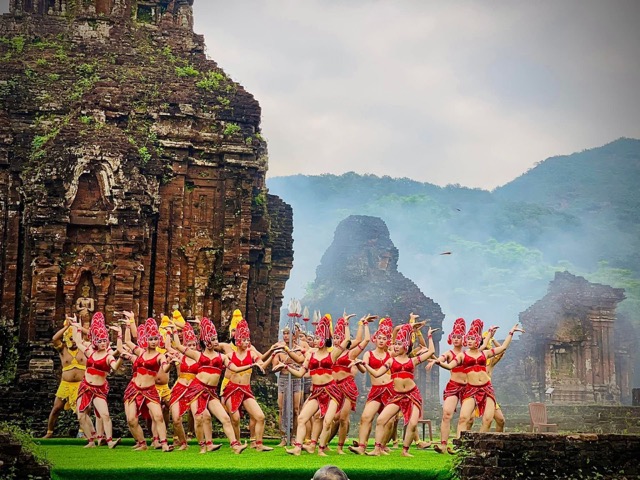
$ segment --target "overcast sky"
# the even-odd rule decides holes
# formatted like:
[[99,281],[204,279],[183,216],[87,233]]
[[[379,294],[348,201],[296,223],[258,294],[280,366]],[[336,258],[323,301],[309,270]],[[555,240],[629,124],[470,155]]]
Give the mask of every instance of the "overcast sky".
[[[622,136],[640,138],[640,1],[597,1],[573,0],[530,2],[521,1],[335,0],[194,0],[195,32],[204,34],[209,56],[259,100],[263,111],[263,133],[269,143],[269,176],[354,172],[412,178],[442,185],[453,183],[490,189],[504,184],[547,157],[599,146]],[[1,0],[5,11],[9,0]]]

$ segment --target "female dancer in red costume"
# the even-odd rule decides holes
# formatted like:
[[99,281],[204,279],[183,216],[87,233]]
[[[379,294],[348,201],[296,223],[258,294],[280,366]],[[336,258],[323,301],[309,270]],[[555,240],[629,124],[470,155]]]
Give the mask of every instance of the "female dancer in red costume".
[[383,366],[377,370],[372,369],[370,365],[364,365],[372,376],[379,377],[383,376],[387,371],[391,372],[395,393],[394,397],[390,399],[387,405],[379,415],[376,424],[375,449],[367,455],[378,456],[383,453],[383,441],[385,434],[385,425],[394,419],[398,412],[402,411],[406,427],[406,431],[403,443],[403,456],[412,457],[408,450],[415,437],[415,433],[418,422],[422,415],[422,399],[419,391],[414,381],[414,370],[416,366],[431,357],[435,351],[432,335],[437,329],[428,329],[428,350],[414,357],[409,357],[412,333],[419,330],[424,323],[403,324],[399,329],[393,344],[396,356],[387,360]]
[[344,454],[343,448],[350,426],[350,413],[355,410],[358,394],[358,388],[353,377],[358,369],[354,365],[354,361],[362,352],[369,342],[371,336],[367,325],[363,340],[363,332],[368,322],[378,317],[367,315],[360,319],[356,339],[352,343],[346,335],[349,319],[355,315],[345,315],[337,321],[332,340],[341,345],[347,339],[347,350],[339,356],[332,368],[334,378],[344,397],[344,402],[342,408],[337,414],[338,418],[331,435],[335,435],[335,429],[338,429],[338,443],[337,454]]
[[[434,449],[439,453],[444,453],[448,451],[447,445],[451,426],[450,425],[451,420],[459,402],[461,403],[467,382],[467,376],[462,366],[457,366],[451,370],[451,375],[443,393],[443,399],[441,429],[441,444],[434,444]],[[459,355],[463,353],[463,342],[466,331],[466,324],[464,318],[459,318],[455,320],[452,331],[449,335],[447,341],[453,348],[442,354],[439,358],[441,363],[450,362]],[[430,369],[434,363],[430,362],[427,368]]]
[[[288,454],[299,456],[303,448],[309,453],[314,453],[315,447],[314,437],[309,445],[302,446],[306,430],[306,424],[318,410],[323,419],[321,432],[319,438],[319,456],[325,456],[326,444],[334,417],[341,408],[344,400],[342,392],[337,386],[332,374],[332,366],[342,352],[346,349],[348,342],[348,326],[345,325],[345,340],[339,345],[333,345],[330,329],[330,317],[326,314],[318,323],[315,334],[315,349],[311,349],[305,356],[301,369],[295,370],[286,368],[293,376],[302,377],[308,370],[312,380],[312,392],[303,407],[298,418],[298,426],[294,448],[286,450]],[[285,350],[294,360],[298,361],[299,357],[285,347]],[[328,347],[333,346],[333,350],[329,352]]]
[[156,321],[152,318],[148,318],[146,322],[137,328],[138,346],[131,341],[131,324],[127,322],[127,329],[125,335],[125,342],[137,358],[134,366],[135,374],[124,393],[125,412],[130,430],[136,442],[136,450],[146,450],[147,446],[143,431],[139,424],[138,417],[141,413],[144,418],[151,418],[157,432],[160,446],[164,452],[170,452],[174,448],[167,443],[167,431],[162,410],[160,397],[156,385],[156,377],[160,370],[168,373],[170,366],[165,355],[160,353],[156,350],[160,341],[160,335]]
[[[451,370],[459,365],[464,367],[467,378],[467,386],[463,395],[462,403],[457,432],[458,438],[462,432],[467,430],[469,421],[477,405],[482,421],[481,432],[488,431],[494,416],[495,408],[495,394],[486,367],[487,359],[498,355],[507,349],[513,337],[514,333],[523,331],[518,324],[514,326],[501,346],[484,351],[480,350],[482,339],[483,322],[477,318],[472,323],[465,338],[468,350],[458,355],[451,362],[443,363],[439,359],[434,362],[446,369]],[[496,329],[492,327],[491,331]]]
[[[250,384],[251,372],[244,371],[250,369],[252,365],[256,365],[263,371],[263,362],[259,353],[251,348],[250,333],[247,321],[243,319],[238,323],[235,333],[235,342],[236,350],[234,351],[230,344],[219,344],[230,359],[230,364],[238,368],[247,367],[241,371],[230,369],[232,373],[229,377],[229,381],[225,388],[223,395],[224,404],[230,415],[235,432],[238,437],[240,433],[240,406],[244,407],[255,423],[254,431],[256,451],[270,451],[274,448],[263,445],[263,440],[265,417],[252,392]],[[269,357],[274,351],[267,352]]]
[[189,358],[197,362],[198,368],[196,376],[188,386],[179,403],[180,409],[180,417],[190,407],[194,416],[196,425],[196,435],[199,441],[202,453],[219,449],[220,445],[213,445],[212,440],[211,413],[219,420],[234,452],[239,455],[248,445],[240,445],[230,419],[217,394],[217,389],[224,366],[237,373],[252,368],[253,363],[239,367],[233,364],[227,356],[215,351],[219,347],[216,328],[210,320],[206,317],[201,320],[200,327],[200,339],[204,346],[204,351],[200,352],[194,349],[182,345],[177,332],[173,334],[177,350]]
[[117,370],[121,364],[121,359],[115,360],[111,351],[108,347],[109,339],[104,317],[101,312],[96,312],[93,316],[90,327],[91,347],[87,348],[82,339],[81,326],[77,321],[75,316],[68,319],[73,326],[73,337],[78,348],[87,358],[85,375],[78,389],[77,412],[79,423],[87,438],[88,442],[85,448],[91,448],[96,446],[95,440],[96,433],[88,413],[88,406],[93,405],[97,417],[102,420],[105,437],[109,448],[113,448],[119,443],[120,439],[113,440],[112,435],[112,425],[107,402],[107,397],[109,386],[106,376],[112,370]]
[[[361,418],[359,432],[359,441],[357,446],[350,446],[349,450],[355,454],[364,455],[366,451],[369,436],[375,415],[381,413],[395,393],[390,372],[386,373],[379,377],[370,376],[371,387]],[[376,347],[374,351],[365,352],[361,366],[363,373],[368,370],[363,366],[367,365],[374,370],[378,370],[391,358],[388,349],[391,344],[393,325],[390,318],[383,318],[380,323],[378,329],[374,334],[371,340]],[[389,430],[393,426],[393,422],[388,422],[385,428]],[[368,334],[368,323],[365,327]]]
[[[188,447],[186,436],[182,422],[182,417],[189,407],[184,401],[184,397],[190,384],[196,377],[199,371],[200,366],[199,362],[185,355],[180,355],[178,366],[178,379],[171,390],[170,405],[171,414],[174,430],[180,445],[179,450],[186,450]],[[192,326],[186,323],[182,329],[182,343],[188,349],[199,352],[197,338]],[[168,335],[165,342],[170,352],[173,352]]]

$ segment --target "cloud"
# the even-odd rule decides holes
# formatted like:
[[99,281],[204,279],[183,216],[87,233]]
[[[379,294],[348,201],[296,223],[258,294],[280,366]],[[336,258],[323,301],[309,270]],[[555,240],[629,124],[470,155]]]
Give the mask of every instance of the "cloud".
[[491,188],[507,182],[546,157],[600,145],[621,136],[640,135],[640,97],[635,92],[640,76],[640,67],[637,62],[639,5],[632,2],[601,3],[572,1],[546,4],[464,2],[288,1],[251,1],[234,4],[217,2],[195,3],[196,30],[204,34],[212,56],[233,78],[239,78],[263,105],[263,130],[270,142],[270,175],[355,171],[409,177],[440,184],[454,183]]

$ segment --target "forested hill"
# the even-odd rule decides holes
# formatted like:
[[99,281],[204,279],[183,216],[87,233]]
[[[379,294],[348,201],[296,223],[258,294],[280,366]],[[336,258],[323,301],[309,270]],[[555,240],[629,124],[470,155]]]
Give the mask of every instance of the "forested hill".
[[268,180],[269,190],[292,205],[294,212],[295,266],[284,295],[301,297],[312,284],[320,257],[331,242],[336,225],[350,213],[380,216],[388,225],[392,240],[400,251],[399,271],[417,283],[423,292],[441,305],[446,315],[445,326],[458,316],[485,318],[487,322],[508,326],[517,320],[517,315],[546,293],[548,283],[556,270],[567,270],[595,281],[627,289],[628,298],[621,307],[638,325],[640,306],[640,159],[640,140],[621,139],[602,147],[566,156],[547,159],[510,183],[492,192],[455,185],[443,187],[411,180],[358,174],[276,177]]

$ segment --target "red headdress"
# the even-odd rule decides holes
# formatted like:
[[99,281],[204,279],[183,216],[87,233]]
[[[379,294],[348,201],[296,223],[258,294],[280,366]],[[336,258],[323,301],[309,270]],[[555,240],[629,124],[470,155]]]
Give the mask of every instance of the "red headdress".
[[403,324],[399,329],[396,335],[396,342],[401,342],[403,347],[408,351],[411,343],[411,337],[413,332],[413,328],[411,324]]
[[238,324],[236,328],[235,335],[236,342],[243,340],[250,340],[250,332],[248,324],[246,320],[242,319]]
[[473,320],[465,337],[465,344],[469,338],[476,338],[476,345],[479,346],[481,345],[482,341],[483,321],[479,319]]
[[340,317],[337,321],[333,334],[333,339],[336,345],[340,344],[344,341],[346,333],[345,326],[346,328],[346,323],[344,318]]
[[383,318],[379,321],[379,326],[377,331],[373,335],[371,339],[372,343],[376,343],[378,335],[383,335],[387,336],[387,346],[391,346],[391,341],[393,328],[393,324],[391,318],[387,317]]
[[[186,346],[189,343],[196,342],[197,344],[197,338],[195,332],[193,328],[190,323],[185,323],[185,324],[182,331],[183,338],[183,342]],[[215,326],[214,329],[215,331]]]
[[106,328],[104,315],[100,312],[96,312],[93,316],[91,322],[90,329],[90,333],[92,344],[96,347],[99,340],[108,340],[109,336]]
[[466,323],[464,318],[457,318],[454,322],[453,328],[447,339],[448,344],[452,344],[452,335],[460,335],[464,338],[466,331]]
[[214,324],[206,317],[201,320],[200,327],[200,340],[204,342],[205,344],[211,342],[214,337],[217,337],[217,332]]
[[148,336],[146,323],[142,324],[137,327],[137,344],[139,348],[146,349],[148,346],[148,342],[147,338]]
[[318,323],[316,327],[315,336],[320,337],[323,343],[328,339],[331,338],[331,321],[330,316],[327,314],[321,318]]

